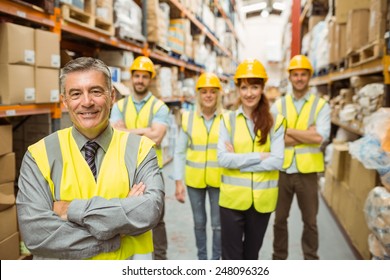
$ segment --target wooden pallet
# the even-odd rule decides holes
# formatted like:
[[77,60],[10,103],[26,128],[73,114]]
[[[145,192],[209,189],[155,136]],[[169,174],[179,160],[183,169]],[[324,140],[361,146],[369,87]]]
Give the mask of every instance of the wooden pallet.
[[347,56],[348,63],[348,67],[354,67],[367,62],[374,60],[383,56],[383,51],[384,41],[382,40],[377,40],[351,53]]
[[345,58],[342,59],[336,63],[333,63],[329,64],[329,70],[330,74],[332,72],[337,72],[342,70],[346,68],[346,65],[347,63]]
[[170,51],[171,50],[167,47],[165,47],[155,43],[150,43],[150,47],[154,52],[164,55],[169,55]]
[[115,29],[113,23],[114,22],[110,22],[104,19],[99,17],[95,17],[94,20],[94,27],[101,32],[106,34],[110,36],[114,36],[115,34]]
[[61,7],[61,11],[63,19],[66,21],[71,22],[90,28],[94,27],[94,18],[90,13],[86,13],[86,12],[76,7],[67,4],[63,4]]
[[115,28],[115,33],[117,37],[123,40],[133,44],[141,48],[143,48],[145,44],[145,41],[131,37],[127,36],[120,36],[120,32],[119,32],[118,28],[119,27]]

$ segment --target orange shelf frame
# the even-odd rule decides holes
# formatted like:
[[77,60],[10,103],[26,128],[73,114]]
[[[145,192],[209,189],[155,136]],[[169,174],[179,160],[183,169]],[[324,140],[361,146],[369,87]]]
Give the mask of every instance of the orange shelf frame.
[[54,21],[52,20],[51,15],[47,14],[41,10],[32,8],[21,4],[16,2],[12,2],[7,0],[8,1],[0,1],[0,12],[4,13],[21,18],[50,27],[54,27],[55,25]]
[[170,2],[174,5],[189,19],[211,40],[214,44],[215,45],[224,52],[227,56],[232,57],[232,53],[226,48],[222,45],[221,44],[215,36],[207,30],[206,26],[199,21],[195,16],[178,1],[176,0],[170,0]]
[[232,22],[230,18],[228,17],[226,13],[220,5],[218,0],[214,0],[214,4],[217,8],[220,13],[225,20],[229,28],[233,34],[237,41],[239,38],[236,32]]

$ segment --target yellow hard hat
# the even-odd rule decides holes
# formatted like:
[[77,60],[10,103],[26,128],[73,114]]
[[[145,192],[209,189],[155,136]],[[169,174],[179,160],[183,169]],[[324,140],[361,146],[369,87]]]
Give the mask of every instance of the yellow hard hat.
[[310,61],[307,56],[303,55],[295,55],[290,61],[289,66],[287,70],[290,72],[291,70],[298,69],[306,69],[310,71],[310,77],[313,73],[313,69],[311,64]]
[[268,79],[268,77],[265,69],[261,62],[256,59],[246,59],[238,65],[234,78],[234,82],[237,83],[237,80],[243,78],[260,78],[264,80],[264,84]]
[[133,62],[133,63],[130,68],[130,70],[131,72],[136,70],[152,72],[151,73],[152,78],[154,78],[156,74],[153,63],[148,57],[144,56],[138,56]]
[[222,91],[222,87],[219,79],[215,74],[206,72],[202,74],[201,74],[196,84],[196,90],[198,90],[201,88],[209,87],[212,88],[217,88]]

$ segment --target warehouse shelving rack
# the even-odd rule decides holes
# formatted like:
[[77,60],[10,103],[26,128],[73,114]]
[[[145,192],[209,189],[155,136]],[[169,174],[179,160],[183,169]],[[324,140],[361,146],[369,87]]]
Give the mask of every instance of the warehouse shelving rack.
[[[97,31],[75,23],[63,20],[61,16],[60,8],[55,6],[53,15],[47,13],[38,7],[19,1],[12,1],[6,0],[0,2],[0,15],[7,17],[13,18],[47,28],[51,31],[60,35],[60,39],[65,34],[77,37],[81,39],[90,41],[94,44],[120,50],[125,50],[148,56],[163,63],[171,65],[178,66],[181,72],[188,70],[199,74],[205,70],[201,67],[190,63],[184,60],[156,52],[149,48],[146,42],[142,45],[123,40]],[[45,104],[28,104],[0,105],[0,117],[8,117],[38,114],[51,113],[53,121],[53,130],[58,129],[63,108],[60,103],[49,103]],[[181,11],[183,15],[190,19],[192,23],[200,29],[213,43],[218,48],[227,56],[233,59],[231,50],[226,49],[212,33],[207,30],[206,26],[202,23],[186,8],[178,0],[170,0],[169,2]],[[61,39],[61,46],[80,47],[73,42]],[[234,30],[233,26],[227,17],[224,17],[229,27]],[[230,78],[226,75],[221,75],[220,78],[225,81]],[[169,100],[166,102],[180,102],[181,100]],[[142,1],[145,6],[147,0]]]

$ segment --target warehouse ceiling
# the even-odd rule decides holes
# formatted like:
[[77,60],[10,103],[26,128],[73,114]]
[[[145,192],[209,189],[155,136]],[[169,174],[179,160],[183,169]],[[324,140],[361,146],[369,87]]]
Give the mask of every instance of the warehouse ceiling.
[[291,1],[292,0],[241,0],[241,10],[243,14],[245,14],[246,18],[257,16],[267,17],[270,15],[280,15],[285,8],[287,3]]

